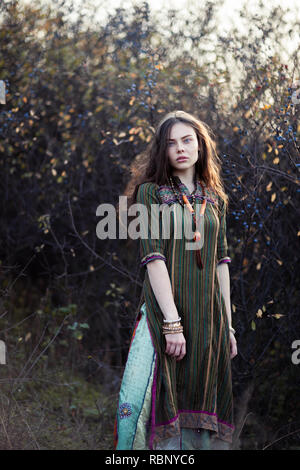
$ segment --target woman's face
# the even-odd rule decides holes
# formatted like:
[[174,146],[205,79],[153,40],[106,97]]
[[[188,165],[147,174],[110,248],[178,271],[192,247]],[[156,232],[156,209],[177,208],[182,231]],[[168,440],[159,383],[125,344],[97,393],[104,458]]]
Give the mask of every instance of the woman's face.
[[194,166],[198,159],[198,143],[197,136],[195,131],[192,127],[184,123],[180,122],[173,125],[170,132],[169,138],[167,142],[167,155],[170,164],[173,169],[177,172],[181,170],[185,172]]

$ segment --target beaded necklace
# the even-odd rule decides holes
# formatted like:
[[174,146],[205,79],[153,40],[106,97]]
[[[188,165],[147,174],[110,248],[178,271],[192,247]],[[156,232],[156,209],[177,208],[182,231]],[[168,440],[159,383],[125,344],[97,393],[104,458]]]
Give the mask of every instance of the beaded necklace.
[[[175,189],[175,186],[172,178],[170,175],[170,181],[173,192],[181,206],[183,207],[186,205],[192,216],[194,221],[195,227],[197,227],[196,222],[195,209],[194,211],[195,203],[195,194],[192,194],[192,205],[188,200],[187,195],[180,193],[182,197],[183,203],[181,201],[180,197],[178,193]],[[200,212],[200,216],[204,216],[204,214],[206,207],[207,200],[206,199],[204,186],[200,180],[200,184],[202,189],[203,200],[201,206]],[[199,269],[203,269],[203,262],[202,264],[200,249],[196,249],[196,255],[197,265]],[[200,232],[196,230],[194,234],[193,240],[199,242],[201,237]]]

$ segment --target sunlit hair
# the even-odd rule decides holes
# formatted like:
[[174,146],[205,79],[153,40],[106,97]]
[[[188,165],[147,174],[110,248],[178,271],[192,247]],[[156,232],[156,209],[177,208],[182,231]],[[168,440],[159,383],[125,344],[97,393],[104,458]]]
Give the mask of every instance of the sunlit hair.
[[167,156],[167,146],[172,126],[177,123],[181,122],[192,127],[196,133],[199,146],[199,156],[198,160],[195,164],[196,177],[206,183],[207,187],[211,189],[223,199],[226,209],[228,205],[228,196],[226,195],[220,175],[221,167],[221,162],[216,150],[216,144],[213,137],[213,133],[209,126],[191,114],[178,110],[169,113],[162,118],[157,127],[153,138],[145,152],[136,157],[130,168],[131,172],[131,178],[127,185],[124,194],[129,199],[128,206],[136,202],[136,197],[139,186],[145,182],[153,182],[159,185],[169,184],[168,180],[172,173],[172,169]]

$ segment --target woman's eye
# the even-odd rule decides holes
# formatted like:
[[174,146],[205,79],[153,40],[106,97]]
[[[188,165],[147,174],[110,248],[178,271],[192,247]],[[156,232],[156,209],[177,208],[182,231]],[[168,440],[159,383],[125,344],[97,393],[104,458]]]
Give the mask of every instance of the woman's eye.
[[[189,142],[193,139],[189,138],[185,138],[187,139],[184,139],[185,144],[187,142]],[[169,146],[174,144],[174,142],[168,142],[168,144]]]

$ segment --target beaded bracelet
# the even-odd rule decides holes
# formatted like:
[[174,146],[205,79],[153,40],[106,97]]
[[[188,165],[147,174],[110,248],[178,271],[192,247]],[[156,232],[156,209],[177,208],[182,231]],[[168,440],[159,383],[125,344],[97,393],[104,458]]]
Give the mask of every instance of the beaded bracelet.
[[167,322],[166,321],[162,327],[162,330],[163,334],[172,334],[181,333],[183,332],[183,328],[180,322],[180,318],[179,320]]
[[180,327],[169,329],[163,328],[162,332],[164,335],[169,334],[176,334],[181,333],[183,332],[183,328],[182,326]]
[[182,327],[181,323],[179,322],[177,323],[169,326],[165,326],[164,324],[163,329],[164,330],[172,330],[177,329]]

